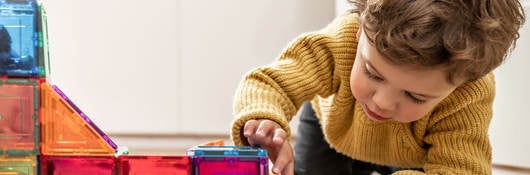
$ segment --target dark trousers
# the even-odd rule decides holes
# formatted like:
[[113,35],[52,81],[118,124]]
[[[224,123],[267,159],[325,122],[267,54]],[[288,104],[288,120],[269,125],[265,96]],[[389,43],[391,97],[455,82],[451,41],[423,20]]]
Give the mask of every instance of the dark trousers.
[[354,160],[332,149],[329,144],[325,141],[322,130],[318,120],[315,115],[310,103],[306,103],[303,107],[300,118],[300,123],[298,127],[298,132],[295,147],[295,158],[294,162],[295,166],[295,175],[369,175],[374,171],[383,175],[390,174],[398,170],[397,168],[382,166],[364,162],[358,160]]

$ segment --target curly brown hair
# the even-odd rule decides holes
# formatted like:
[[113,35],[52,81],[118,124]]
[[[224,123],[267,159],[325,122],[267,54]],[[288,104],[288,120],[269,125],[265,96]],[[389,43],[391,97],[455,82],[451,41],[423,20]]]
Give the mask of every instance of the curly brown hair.
[[446,71],[448,82],[455,84],[475,80],[490,72],[501,64],[514,47],[519,35],[518,31],[525,21],[525,14],[520,2],[516,0],[367,0],[348,0],[354,5],[353,13],[359,13],[362,28],[371,44],[392,63],[400,65],[411,65],[426,68],[439,67]]

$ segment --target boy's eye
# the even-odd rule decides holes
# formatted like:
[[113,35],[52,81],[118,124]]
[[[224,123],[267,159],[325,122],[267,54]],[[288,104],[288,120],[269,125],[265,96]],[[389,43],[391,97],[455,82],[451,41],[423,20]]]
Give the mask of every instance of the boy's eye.
[[419,99],[417,98],[409,92],[405,92],[405,95],[409,98],[415,103],[418,104],[422,104],[426,102],[426,100]]
[[369,71],[368,70],[366,66],[365,65],[363,72],[364,70],[365,75],[367,75],[367,77],[376,81],[383,81],[383,79],[373,74]]

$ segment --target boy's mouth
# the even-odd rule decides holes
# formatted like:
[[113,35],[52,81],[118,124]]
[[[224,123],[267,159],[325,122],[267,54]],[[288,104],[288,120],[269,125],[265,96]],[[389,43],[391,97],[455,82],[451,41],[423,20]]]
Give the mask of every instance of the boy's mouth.
[[366,104],[364,105],[363,106],[364,110],[368,117],[372,119],[372,120],[379,121],[383,121],[388,120],[391,118],[386,118],[379,115],[369,109]]

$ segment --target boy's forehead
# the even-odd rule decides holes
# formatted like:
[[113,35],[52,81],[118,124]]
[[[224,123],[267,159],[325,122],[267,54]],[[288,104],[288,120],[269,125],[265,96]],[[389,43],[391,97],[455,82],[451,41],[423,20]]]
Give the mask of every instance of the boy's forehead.
[[359,57],[366,65],[361,66],[368,66],[392,86],[404,90],[420,93],[436,95],[441,94],[445,94],[445,92],[451,91],[456,87],[447,81],[446,74],[444,70],[445,69],[432,67],[431,68],[412,65],[397,65],[387,60],[383,55],[378,52],[376,48],[369,43],[362,35],[359,44],[360,47],[358,51]]
[[358,48],[357,54],[358,54],[371,64],[372,64],[374,58],[378,58],[377,61],[381,61],[385,63],[385,64],[389,64],[398,67],[403,71],[408,72],[416,72],[437,70],[443,72],[447,71],[446,70],[446,66],[445,68],[441,63],[439,66],[424,66],[417,64],[411,64],[413,63],[407,64],[405,63],[399,64],[392,61],[391,62],[392,58],[388,58],[388,57],[380,53],[377,48],[368,41],[367,36],[363,33],[365,32],[360,32],[362,33],[360,37],[358,45],[359,45],[359,50]]

